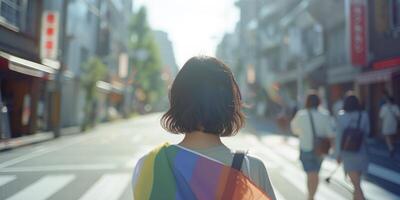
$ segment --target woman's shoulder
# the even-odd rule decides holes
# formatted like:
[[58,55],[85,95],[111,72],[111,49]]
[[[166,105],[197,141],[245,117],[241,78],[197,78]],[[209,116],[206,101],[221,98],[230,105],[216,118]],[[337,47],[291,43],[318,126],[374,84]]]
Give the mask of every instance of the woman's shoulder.
[[297,111],[295,117],[302,117],[308,115],[308,111],[305,109],[301,109]]
[[247,153],[249,154],[246,154],[246,158],[248,159],[249,163],[251,169],[255,169],[263,171],[266,171],[266,167],[263,160],[257,156],[251,153]]
[[318,110],[318,114],[319,113],[322,115],[326,116],[330,116],[330,114],[328,110],[324,108],[321,107],[321,108],[316,109]]
[[345,112],[344,110],[340,110],[342,111],[339,111],[338,116],[338,121],[345,120],[345,121],[351,119],[355,117],[353,116],[359,116],[361,113],[361,115],[363,119],[367,119],[368,117],[368,112],[364,110],[351,112]]
[[[319,109],[314,109],[312,112],[314,113],[312,114],[317,113],[324,116],[330,116],[329,111],[323,108],[317,108]],[[299,110],[296,114],[296,115],[301,116],[306,116],[308,117],[309,110],[305,109],[303,109]]]

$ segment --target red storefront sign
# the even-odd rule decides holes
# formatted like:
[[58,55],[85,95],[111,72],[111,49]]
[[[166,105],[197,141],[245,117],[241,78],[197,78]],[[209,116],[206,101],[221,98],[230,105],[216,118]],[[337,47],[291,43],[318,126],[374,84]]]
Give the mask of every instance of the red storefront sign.
[[41,58],[44,59],[57,60],[58,42],[58,34],[59,20],[58,13],[53,11],[46,11],[43,13],[42,20],[41,41]]
[[394,58],[385,60],[378,61],[374,63],[373,64],[373,69],[377,70],[382,69],[390,68],[395,67],[399,67],[400,65],[400,57],[398,57]]
[[349,15],[348,14],[349,19],[350,43],[350,49],[351,63],[355,66],[367,66],[368,57],[367,52],[368,52],[367,39],[367,6],[365,0],[349,0],[349,5],[348,9]]

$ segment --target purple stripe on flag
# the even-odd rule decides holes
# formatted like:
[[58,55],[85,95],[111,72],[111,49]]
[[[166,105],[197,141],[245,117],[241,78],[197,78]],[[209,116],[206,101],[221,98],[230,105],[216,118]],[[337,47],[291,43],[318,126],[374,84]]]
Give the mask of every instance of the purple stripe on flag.
[[190,184],[193,190],[196,195],[197,199],[215,199],[218,187],[219,180],[220,174],[222,171],[223,165],[210,160],[206,158],[200,157],[198,161],[194,170]]

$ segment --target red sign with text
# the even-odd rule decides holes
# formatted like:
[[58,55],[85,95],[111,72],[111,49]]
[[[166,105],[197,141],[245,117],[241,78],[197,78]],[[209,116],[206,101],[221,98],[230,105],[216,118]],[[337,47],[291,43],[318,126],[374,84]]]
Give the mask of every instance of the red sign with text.
[[57,60],[58,48],[58,32],[59,20],[58,13],[53,11],[46,11],[43,13],[42,20],[41,42],[41,58],[44,59]]
[[349,14],[350,20],[349,18],[350,40],[350,49],[351,63],[355,66],[367,66],[368,57],[367,52],[368,54],[367,39],[367,19],[366,2],[363,0],[350,0],[349,10]]

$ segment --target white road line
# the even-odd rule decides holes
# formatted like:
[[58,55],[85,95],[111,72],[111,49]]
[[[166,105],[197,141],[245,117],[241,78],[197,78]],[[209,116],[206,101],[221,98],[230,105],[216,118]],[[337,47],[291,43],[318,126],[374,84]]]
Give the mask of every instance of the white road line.
[[75,176],[73,175],[50,175],[42,178],[37,181],[31,185],[7,199],[5,200],[25,200],[29,199],[36,200],[44,200],[48,198],[54,194],[69,183],[74,180]]
[[286,200],[280,192],[274,187],[273,186],[275,196],[277,200]]
[[[73,140],[73,141],[66,144],[57,146],[55,147],[43,149],[38,150],[28,154],[6,161],[2,163],[0,163],[0,169],[8,167],[33,158],[49,153],[59,150],[87,140],[88,138],[86,137],[82,138],[81,138]],[[96,136],[97,135],[93,135],[88,139],[90,139]]]
[[125,190],[130,180],[131,176],[131,174],[127,173],[121,173],[117,174],[109,174],[103,175],[79,200],[115,200],[119,199],[122,194]]
[[43,149],[43,150],[34,151],[34,152],[15,158],[11,160],[6,161],[0,164],[0,169],[16,164],[23,161],[28,160],[35,157],[43,155],[50,152],[48,149],[46,150]]
[[368,173],[381,178],[397,184],[400,185],[400,174],[394,171],[388,169],[384,167],[377,165],[373,163],[370,163],[368,167]]
[[0,187],[16,179],[16,176],[12,175],[2,175],[4,176],[0,176]]
[[2,170],[0,167],[0,172],[32,172],[51,171],[76,171],[83,170],[81,171],[90,170],[111,170],[118,169],[118,165],[114,164],[79,164],[75,165],[52,165],[38,166],[18,167],[3,168]]
[[394,194],[383,189],[376,185],[366,181],[364,181],[360,183],[362,187],[366,198],[369,199],[377,199],[394,200],[398,200],[400,197],[399,197]]

